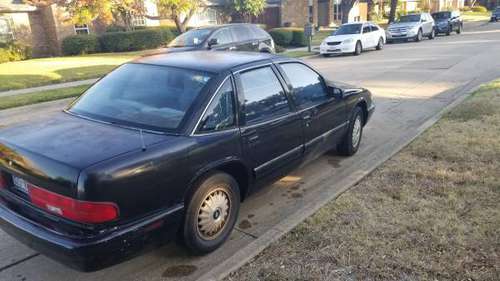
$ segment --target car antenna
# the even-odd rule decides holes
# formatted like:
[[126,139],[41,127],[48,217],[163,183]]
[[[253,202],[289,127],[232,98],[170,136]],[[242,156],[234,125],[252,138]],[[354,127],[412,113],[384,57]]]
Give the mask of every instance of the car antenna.
[[143,130],[141,129],[139,129],[141,141],[142,149],[142,151],[146,151],[146,147],[143,134]]

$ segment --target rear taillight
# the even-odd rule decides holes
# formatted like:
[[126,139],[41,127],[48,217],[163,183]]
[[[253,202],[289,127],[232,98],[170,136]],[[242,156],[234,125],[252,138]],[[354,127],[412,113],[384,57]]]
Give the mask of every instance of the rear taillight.
[[119,215],[119,210],[115,203],[101,202],[95,202],[81,201],[57,194],[35,186],[31,184],[28,184],[29,195],[33,204],[52,213],[77,222],[94,224],[108,222],[116,219]]
[[6,189],[7,187],[7,180],[5,175],[1,172],[0,173],[0,189]]

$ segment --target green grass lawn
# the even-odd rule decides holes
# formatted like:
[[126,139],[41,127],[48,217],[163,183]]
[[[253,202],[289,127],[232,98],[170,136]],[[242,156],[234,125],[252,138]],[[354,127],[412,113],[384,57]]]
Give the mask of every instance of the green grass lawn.
[[290,51],[282,53],[281,54],[281,55],[293,58],[297,58],[314,55],[317,54],[313,52],[309,52],[306,50],[298,50],[296,51]]
[[67,57],[59,57],[36,59],[32,59],[24,61],[12,62],[0,64],[0,91],[15,89],[19,89],[64,82],[81,80],[100,77],[119,65],[148,52],[149,51],[142,51],[140,52],[113,53],[86,55]]
[[81,86],[61,89],[44,91],[35,93],[29,94],[10,96],[0,98],[0,110],[33,104],[50,101],[72,97],[76,97],[83,93],[88,87],[88,85]]

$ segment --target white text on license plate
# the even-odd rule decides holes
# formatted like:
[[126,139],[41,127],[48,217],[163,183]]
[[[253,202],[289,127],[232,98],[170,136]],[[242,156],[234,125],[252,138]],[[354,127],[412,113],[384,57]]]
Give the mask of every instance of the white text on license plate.
[[28,189],[26,181],[18,177],[14,176],[13,177],[13,182],[16,189],[25,193],[28,193]]

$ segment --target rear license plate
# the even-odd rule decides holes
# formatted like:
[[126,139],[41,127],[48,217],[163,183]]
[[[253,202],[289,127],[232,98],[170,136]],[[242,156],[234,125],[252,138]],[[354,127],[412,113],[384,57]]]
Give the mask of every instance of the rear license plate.
[[14,176],[12,176],[13,180],[14,187],[15,189],[24,193],[28,194],[28,189],[27,182],[24,180],[18,177]]

